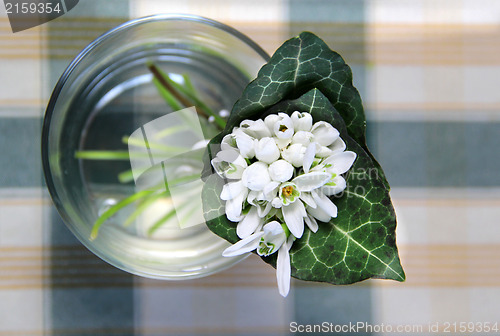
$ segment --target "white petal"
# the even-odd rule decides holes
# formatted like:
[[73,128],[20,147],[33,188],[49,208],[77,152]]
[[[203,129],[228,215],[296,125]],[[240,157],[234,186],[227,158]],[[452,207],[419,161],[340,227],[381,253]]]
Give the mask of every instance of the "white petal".
[[309,228],[313,233],[316,233],[319,227],[315,219],[310,215],[309,215],[304,218],[304,220],[305,222]]
[[288,295],[290,288],[291,271],[290,258],[289,251],[287,242],[281,246],[278,252],[276,270],[277,282],[280,295],[284,297]]
[[242,175],[242,179],[243,185],[251,190],[258,191],[262,191],[267,184],[271,181],[268,170],[268,164],[259,161],[252,164],[244,171]]
[[234,131],[234,138],[235,136],[237,146],[241,154],[244,158],[253,158],[255,155],[254,145],[254,141],[255,139],[251,137],[240,129],[238,129]]
[[258,212],[257,207],[252,206],[246,216],[237,224],[236,231],[239,238],[245,238],[253,234],[261,222],[261,218],[258,216]]
[[316,208],[317,206],[314,200],[309,192],[302,192],[300,196],[300,198],[307,206],[312,208]]
[[242,217],[241,215],[242,211],[243,203],[247,192],[243,192],[235,198],[230,200],[226,201],[225,208],[226,216],[230,221],[237,222],[241,221]]
[[256,142],[255,147],[255,155],[257,159],[266,163],[270,164],[278,160],[280,156],[280,152],[278,148],[274,139],[270,137],[264,137]]
[[249,236],[241,240],[227,248],[221,253],[225,257],[230,257],[240,255],[254,250],[259,246],[260,238],[264,235],[264,231],[260,231]]
[[260,218],[263,218],[268,215],[272,208],[272,206],[271,202],[267,202],[265,206],[266,207],[260,206],[258,208],[258,214]]
[[270,201],[275,197],[278,190],[279,183],[275,181],[272,181],[265,186],[263,192],[264,198],[269,201]]
[[284,182],[288,181],[293,175],[294,169],[294,167],[288,162],[282,159],[279,160],[274,162],[269,166],[269,172],[270,176],[273,181]]
[[337,208],[336,206],[327,196],[320,192],[313,191],[312,193],[311,193],[316,203],[318,208],[320,208],[331,217],[337,217]]
[[292,143],[299,143],[305,146],[308,146],[312,141],[314,137],[314,135],[310,132],[303,131],[299,131],[295,133],[292,138]]
[[264,242],[266,243],[270,243],[275,244],[276,248],[280,248],[282,244],[286,241],[286,234],[283,229],[283,228],[279,222],[275,221],[272,221],[263,226],[264,236]]
[[344,152],[336,153],[325,159],[324,164],[326,165],[331,163],[332,167],[327,169],[336,173],[337,174],[342,174],[346,172],[350,169],[354,162],[356,158],[357,154],[349,150]]
[[248,131],[252,132],[253,136],[259,139],[263,138],[264,137],[270,137],[272,136],[271,132],[268,128],[265,123],[262,119],[258,119],[252,124],[248,130]]
[[271,202],[272,206],[275,208],[281,208],[283,204],[280,198],[279,197],[275,197]]
[[316,156],[322,158],[330,156],[334,153],[329,147],[318,145],[316,149]]
[[292,144],[282,152],[282,156],[284,160],[288,161],[290,163],[295,167],[301,167],[303,164],[306,147],[300,144]]
[[258,197],[264,194],[262,192],[254,191],[249,191],[247,198],[248,203],[255,206],[257,204],[256,200],[260,199]]
[[235,182],[230,182],[224,185],[220,196],[222,200],[230,200],[235,198],[243,192],[245,188],[242,182],[241,181],[237,181]]
[[303,164],[303,168],[306,173],[308,173],[313,162],[315,157],[316,151],[316,144],[314,143],[310,143],[307,148],[304,155]]
[[312,117],[309,113],[305,112],[301,113],[297,111],[296,111],[292,113],[291,117],[294,127],[295,131],[310,131],[312,126]]
[[239,222],[242,218],[241,214],[244,200],[246,199],[248,193],[248,189],[244,188],[243,188],[242,192],[241,192],[235,197],[231,199],[226,201],[225,208],[226,217],[231,221],[235,222]]
[[307,212],[313,217],[318,220],[324,222],[329,222],[331,218],[328,214],[319,207],[313,208],[309,208],[311,207],[307,208]]
[[346,187],[346,183],[345,179],[341,176],[337,176],[331,181],[336,184],[334,185],[325,185],[321,188],[321,192],[328,196],[334,195],[342,192]]
[[326,172],[311,172],[306,174],[300,175],[293,179],[292,181],[298,188],[302,192],[309,192],[313,190],[322,186],[330,180],[332,175]]
[[285,223],[290,231],[296,238],[300,238],[302,236],[304,229],[304,218],[306,215],[304,204],[300,201],[292,203],[287,206],[283,206],[282,209],[283,216]]
[[283,139],[275,138],[276,143],[279,149],[283,150],[285,148],[291,143],[292,139]]
[[345,150],[346,148],[346,144],[340,137],[336,140],[329,146],[327,147],[333,152],[341,152]]
[[246,119],[240,122],[240,127],[243,131],[247,131],[245,130],[248,129],[252,124],[253,126],[254,121],[252,120]]
[[332,144],[339,136],[339,132],[333,126],[328,123],[323,121],[320,121],[315,123],[312,127],[311,132],[314,136],[314,141],[318,143],[323,146],[328,146]]
[[274,126],[276,122],[281,119],[280,118],[277,114],[271,114],[266,117],[265,116],[264,122],[270,132],[270,133],[274,133]]

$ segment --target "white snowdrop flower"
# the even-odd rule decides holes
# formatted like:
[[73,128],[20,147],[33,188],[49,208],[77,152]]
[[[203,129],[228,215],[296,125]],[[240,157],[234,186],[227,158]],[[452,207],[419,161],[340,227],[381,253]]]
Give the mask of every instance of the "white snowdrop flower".
[[240,125],[240,127],[244,132],[253,137],[257,139],[260,139],[266,137],[271,137],[272,133],[268,128],[262,119],[255,120],[257,121],[247,120],[243,121]]
[[280,206],[286,224],[293,235],[298,238],[302,236],[304,229],[304,219],[307,215],[306,210],[306,206],[316,206],[316,203],[312,194],[313,191],[321,187],[330,180],[331,174],[324,172],[312,172],[295,177],[291,182],[286,182],[280,185],[279,190],[278,199],[282,202],[279,204],[276,200],[271,204]]
[[257,209],[257,213],[260,218],[263,218],[269,214],[272,208],[271,204],[263,192],[250,191],[247,198],[248,203]]
[[232,256],[253,251],[262,256],[267,256],[277,252],[277,278],[280,294],[285,296],[289,293],[291,271],[289,251],[295,239],[300,239],[306,229],[315,232],[321,229],[321,222],[328,222],[339,215],[336,205],[329,197],[340,193],[347,187],[344,175],[352,166],[356,159],[356,153],[346,150],[346,146],[339,133],[333,126],[323,121],[319,121],[313,124],[312,115],[296,111],[290,116],[284,113],[272,114],[261,120],[245,120],[229,134],[222,139],[221,150],[212,161],[212,165],[219,176],[228,179],[228,183],[224,185],[220,196],[225,203],[226,216],[229,220],[237,222],[236,233],[242,239],[224,251],[223,255]]
[[223,251],[222,255],[226,257],[231,257],[247,253],[255,250],[260,256],[268,256],[274,253],[278,252],[276,270],[276,274],[279,293],[285,297],[288,295],[290,287],[291,269],[289,252],[294,240],[293,236],[288,236],[280,223],[276,221],[272,221],[263,226],[262,230],[249,235]]
[[323,193],[328,196],[334,195],[339,193],[343,191],[346,187],[346,181],[341,175],[348,171],[353,164],[357,156],[355,152],[349,151],[337,151],[327,158],[322,160],[320,164],[313,168],[314,171],[322,171],[331,174],[331,178],[322,188]]
[[300,111],[296,111],[292,113],[291,118],[294,128],[296,132],[301,131],[310,131],[311,129],[313,120],[311,115],[305,112],[303,113],[298,112]]
[[238,149],[235,135],[232,133],[223,137],[222,141],[221,142],[221,150]]
[[321,121],[314,124],[311,129],[311,133],[314,135],[314,141],[318,143],[323,146],[328,146],[332,144],[339,136],[339,132],[330,124],[323,121]]
[[239,180],[234,182],[230,182],[224,185],[220,196],[222,200],[226,201],[225,206],[225,210],[226,216],[230,221],[237,222],[241,221],[243,219],[242,212],[243,208],[243,204],[248,194],[248,188],[246,188],[241,180]]
[[242,175],[244,171],[248,165],[245,159],[234,149],[228,149],[219,151],[214,159],[212,159],[211,163],[214,168],[219,176],[229,179],[241,179]]
[[256,191],[262,191],[267,184],[271,181],[268,170],[268,165],[263,162],[257,161],[252,164],[246,168],[242,175],[241,181],[242,181],[244,186],[251,190]]
[[270,164],[279,159],[280,155],[280,152],[273,137],[265,137],[256,141],[255,146],[255,155],[257,159],[263,162]]
[[274,135],[274,127],[277,121],[278,122],[281,118],[276,114],[270,114],[264,118],[264,123],[270,132]]
[[294,171],[294,167],[288,162],[282,159],[281,159],[272,163],[269,167],[269,172],[270,176],[273,181],[282,182],[284,182],[290,180],[293,175]]
[[274,124],[273,129],[274,135],[279,139],[287,140],[292,138],[294,134],[294,129],[293,124],[291,119],[287,114],[283,113],[278,113],[279,118]]

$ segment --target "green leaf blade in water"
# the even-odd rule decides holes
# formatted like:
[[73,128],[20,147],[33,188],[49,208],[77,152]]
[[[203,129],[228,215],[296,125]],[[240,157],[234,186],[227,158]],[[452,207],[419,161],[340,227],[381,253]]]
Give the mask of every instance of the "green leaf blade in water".
[[[319,229],[315,234],[306,228],[303,237],[295,241],[290,252],[292,276],[299,279],[326,282],[334,284],[349,284],[371,278],[392,279],[404,282],[405,275],[400,263],[395,237],[396,217],[385,182],[385,177],[379,173],[378,166],[369,153],[349,135],[347,126],[343,118],[325,95],[317,89],[313,89],[297,99],[281,101],[268,109],[265,114],[284,112],[290,114],[295,110],[311,113],[314,122],[327,121],[339,131],[349,151],[354,151],[358,156],[346,178],[347,187],[343,194],[331,198],[338,208],[338,216],[327,223],[319,223]],[[208,227],[215,233],[233,243],[239,240],[236,234],[236,224],[227,220],[224,211],[224,204],[220,197],[223,181],[215,174],[206,180],[203,192],[204,206]],[[276,268],[276,255],[262,258]],[[248,119],[264,118],[259,110]],[[221,141],[219,136],[213,141]]]

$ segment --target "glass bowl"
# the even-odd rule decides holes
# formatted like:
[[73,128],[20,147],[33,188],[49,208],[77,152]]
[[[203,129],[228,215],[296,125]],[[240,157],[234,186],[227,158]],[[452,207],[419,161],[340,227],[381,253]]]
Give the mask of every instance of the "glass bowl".
[[[209,275],[224,269],[242,260],[245,256],[230,258],[222,257],[221,253],[229,243],[210,232],[205,223],[183,228],[173,223],[166,223],[152,234],[146,228],[167,210],[166,199],[157,199],[130,224],[129,219],[141,202],[133,202],[109,218],[100,228],[96,237],[91,237],[94,224],[98,218],[116,204],[137,192],[134,180],[124,181],[117,178],[131,169],[130,159],[122,155],[128,148],[125,139],[145,125],[174,111],[163,99],[153,81],[154,77],[147,65],[153,64],[171,79],[181,84],[187,77],[201,100],[215,111],[230,110],[242,91],[269,57],[258,45],[239,32],[223,24],[201,17],[181,15],[156,15],[127,22],[102,35],[82,51],[70,64],[57,83],[46,110],[42,133],[42,160],[46,182],[54,203],[67,226],[82,243],[95,254],[112,265],[134,274],[159,279],[190,279]],[[85,159],[76,154],[90,151],[121,153],[116,160]]]

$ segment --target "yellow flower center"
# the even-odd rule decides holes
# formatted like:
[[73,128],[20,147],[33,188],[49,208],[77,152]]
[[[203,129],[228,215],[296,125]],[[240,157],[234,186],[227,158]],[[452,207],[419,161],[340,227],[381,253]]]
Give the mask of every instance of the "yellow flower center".
[[287,197],[291,196],[294,190],[293,186],[286,186],[282,188],[282,195],[285,195],[283,196]]

